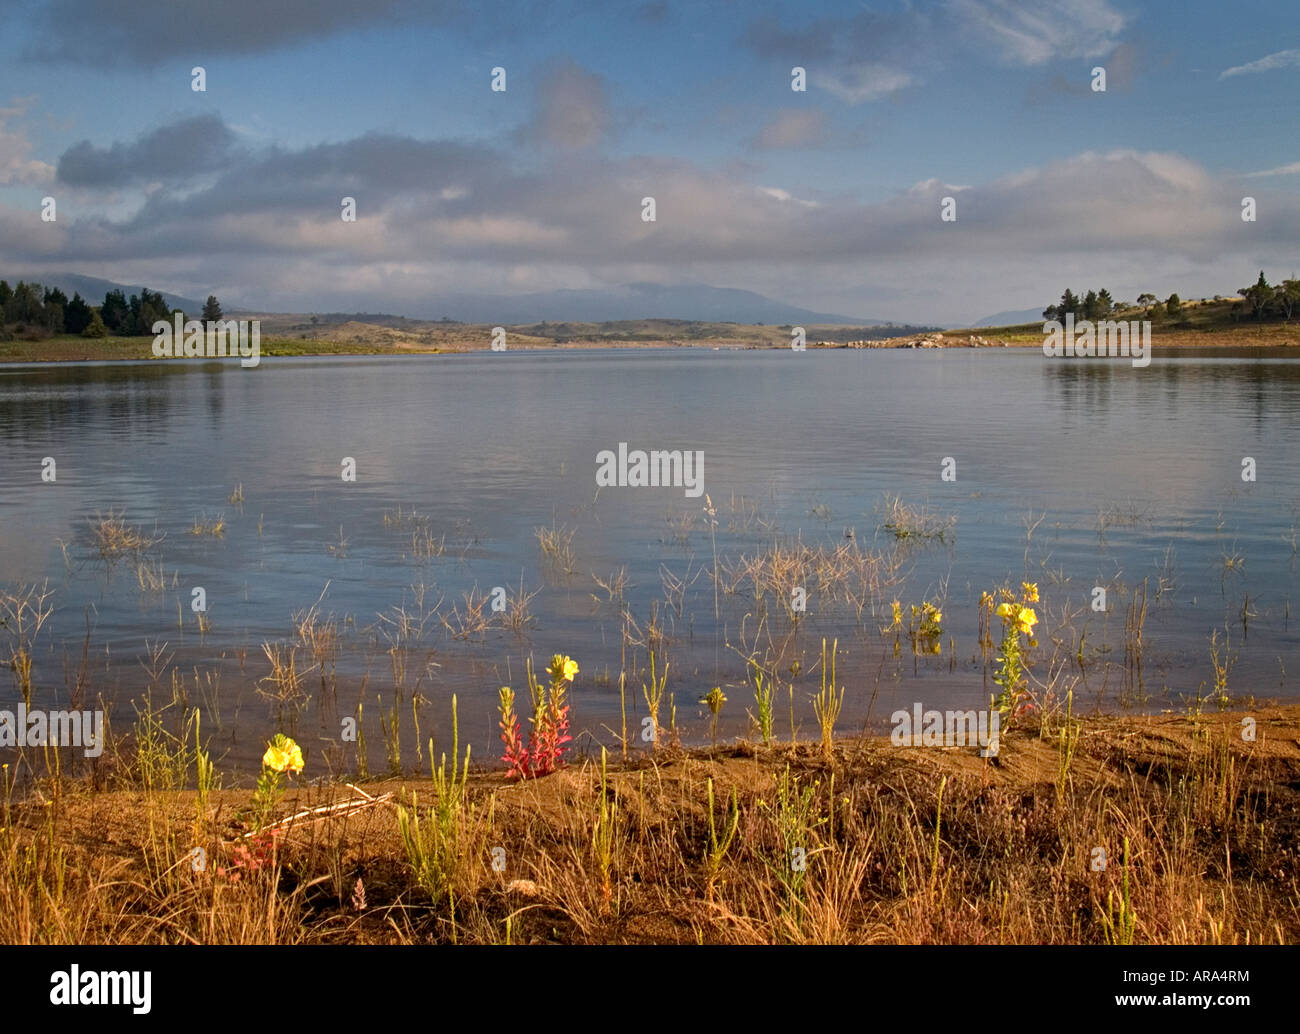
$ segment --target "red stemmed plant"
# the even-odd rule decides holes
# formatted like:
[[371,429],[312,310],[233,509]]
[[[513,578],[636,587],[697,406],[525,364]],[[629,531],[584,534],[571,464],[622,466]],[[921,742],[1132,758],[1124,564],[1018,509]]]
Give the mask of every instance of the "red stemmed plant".
[[499,692],[501,738],[504,745],[503,759],[507,765],[509,778],[533,778],[551,773],[563,765],[564,746],[570,742],[567,691],[578,671],[577,663],[565,655],[555,654],[548,668],[549,686],[541,686],[535,678],[530,660],[526,668],[533,712],[527,746],[523,741],[518,717],[514,709],[514,692],[508,687],[502,687]]

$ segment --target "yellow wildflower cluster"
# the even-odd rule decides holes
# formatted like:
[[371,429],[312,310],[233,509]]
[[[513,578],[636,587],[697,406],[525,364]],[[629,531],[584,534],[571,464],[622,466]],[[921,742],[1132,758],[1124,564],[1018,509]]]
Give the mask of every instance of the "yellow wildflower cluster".
[[548,672],[553,682],[567,681],[571,682],[579,671],[579,667],[576,661],[566,655],[555,654],[552,659],[548,668]]
[[998,606],[996,613],[1002,620],[1014,622],[1017,626],[1019,631],[1027,635],[1032,635],[1034,626],[1039,620],[1033,608],[1012,602],[1005,602]]
[[295,774],[304,768],[304,759],[300,748],[295,741],[278,733],[270,743],[262,759],[263,766],[275,772]]

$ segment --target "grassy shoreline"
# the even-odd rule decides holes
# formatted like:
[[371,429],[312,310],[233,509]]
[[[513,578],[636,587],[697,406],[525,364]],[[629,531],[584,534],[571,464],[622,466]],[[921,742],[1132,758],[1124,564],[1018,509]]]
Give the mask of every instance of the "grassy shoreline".
[[[1296,943],[1300,938],[1300,706],[1256,708],[1257,741],[1242,742],[1240,713],[1075,718],[1061,715],[1004,733],[997,763],[980,758],[974,748],[895,747],[885,738],[839,738],[828,757],[815,742],[764,746],[740,742],[713,750],[665,749],[624,759],[588,757],[551,776],[510,784],[498,768],[436,778],[293,786],[279,804],[278,817],[353,798],[359,810],[307,816],[283,828],[267,851],[247,850],[249,790],[164,791],[115,775],[99,790],[91,779],[43,778],[24,794],[0,793],[0,940],[9,943]],[[793,848],[802,848],[805,870],[785,863]],[[207,852],[202,872],[192,863],[195,846]]]
[[[546,324],[507,328],[507,350],[640,348],[645,349],[789,349],[791,328],[778,326],[692,323],[684,321],[631,321],[618,324]],[[405,355],[481,352],[490,350],[492,327],[426,324],[414,330],[353,322],[301,330],[307,324],[288,322],[282,317],[267,317],[263,323],[262,356]],[[1225,304],[1190,306],[1186,318],[1153,324],[1153,346],[1161,348],[1300,348],[1300,323],[1230,319]],[[1041,322],[1003,327],[973,328],[875,338],[861,336],[880,328],[806,327],[807,349],[1042,347],[1043,337]],[[90,339],[63,334],[42,340],[0,340],[0,364],[124,360],[159,361],[151,353],[152,337]],[[1135,310],[1115,318],[1140,319],[1143,313]]]

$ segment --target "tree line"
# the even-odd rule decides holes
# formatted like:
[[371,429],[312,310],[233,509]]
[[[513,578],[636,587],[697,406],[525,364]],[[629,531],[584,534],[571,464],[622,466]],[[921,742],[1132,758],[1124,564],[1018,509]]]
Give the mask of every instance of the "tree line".
[[[1088,290],[1082,298],[1067,287],[1058,303],[1043,309],[1043,319],[1063,322],[1068,314],[1073,314],[1075,321],[1086,320],[1095,321],[1135,309],[1141,309],[1147,319],[1179,318],[1184,314],[1184,303],[1176,292],[1163,301],[1153,294],[1145,293],[1138,295],[1135,302],[1115,301],[1106,289]],[[1270,285],[1261,269],[1257,283],[1234,292],[1241,297],[1230,306],[1229,313],[1235,321],[1249,315],[1258,320],[1268,317],[1284,318],[1289,322],[1300,305],[1300,279],[1286,279],[1275,285]],[[1228,300],[1217,294],[1213,300],[1218,303]]]
[[[12,288],[6,280],[0,280],[0,340],[17,334],[31,340],[62,334],[80,335],[86,337],[127,336],[152,336],[154,323],[159,320],[173,321],[178,313],[184,321],[186,315],[182,309],[170,307],[161,293],[145,288],[128,298],[122,289],[108,290],[101,305],[92,306],[76,291],[70,300],[60,288],[44,288],[40,283],[20,281]],[[203,308],[201,317],[205,322],[224,318],[217,297],[210,295]]]

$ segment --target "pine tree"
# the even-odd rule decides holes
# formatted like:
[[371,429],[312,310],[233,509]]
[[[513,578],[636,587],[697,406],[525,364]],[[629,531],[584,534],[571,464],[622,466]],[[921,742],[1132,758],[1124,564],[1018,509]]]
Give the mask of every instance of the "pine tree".
[[1064,320],[1067,315],[1073,313],[1077,316],[1080,307],[1079,300],[1068,287],[1063,293],[1060,304],[1057,309],[1058,315],[1058,319]]
[[81,336],[88,338],[102,338],[107,336],[108,330],[102,318],[98,308],[92,308],[90,321],[81,333]]
[[68,303],[64,312],[64,329],[67,334],[81,334],[90,324],[92,320],[92,310],[77,292]]
[[217,298],[213,295],[209,295],[202,309],[202,319],[205,323],[214,321],[223,320],[223,315],[222,310]]
[[130,315],[128,306],[124,293],[118,288],[107,293],[99,312],[102,322],[108,331],[121,332]]

